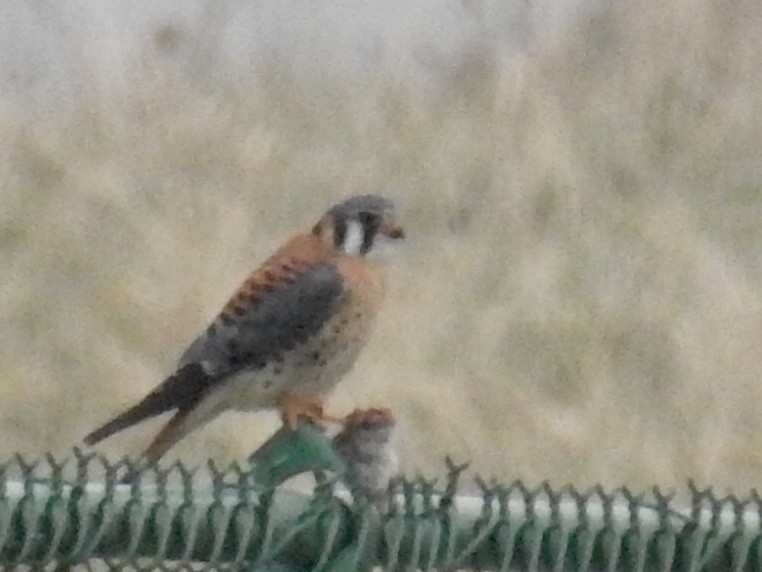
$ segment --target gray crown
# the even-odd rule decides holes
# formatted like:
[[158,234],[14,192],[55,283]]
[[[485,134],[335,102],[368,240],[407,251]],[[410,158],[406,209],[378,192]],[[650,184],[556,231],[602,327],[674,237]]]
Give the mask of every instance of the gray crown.
[[366,194],[353,196],[335,205],[329,209],[328,214],[337,219],[356,218],[362,212],[368,212],[373,214],[382,215],[394,212],[395,208],[394,203],[388,199],[375,194]]

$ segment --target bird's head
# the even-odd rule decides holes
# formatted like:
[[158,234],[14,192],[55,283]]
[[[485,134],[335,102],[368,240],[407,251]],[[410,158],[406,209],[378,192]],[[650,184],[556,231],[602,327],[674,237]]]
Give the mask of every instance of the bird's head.
[[313,232],[332,248],[345,255],[366,257],[375,257],[384,254],[390,246],[404,239],[404,230],[396,218],[394,204],[389,200],[374,194],[353,196],[331,207],[315,226]]

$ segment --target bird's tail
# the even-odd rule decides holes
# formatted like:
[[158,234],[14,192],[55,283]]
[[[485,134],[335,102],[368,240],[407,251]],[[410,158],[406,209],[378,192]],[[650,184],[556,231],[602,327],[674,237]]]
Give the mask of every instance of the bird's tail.
[[184,409],[199,398],[214,380],[205,373],[200,365],[193,363],[183,367],[161,384],[141,401],[105,424],[87,435],[84,439],[84,443],[89,446],[97,443],[124,429],[132,426],[144,420],[174,409]]
[[93,445],[105,439],[118,432],[154,415],[159,415],[159,411],[154,412],[153,408],[147,407],[144,400],[122,413],[99,428],[88,434],[84,439],[84,443],[89,446]]
[[197,407],[198,403],[193,403],[179,409],[153,440],[149,446],[136,463],[119,482],[123,484],[132,483],[139,474],[148,467],[154,464],[171,448],[195,428],[203,425],[217,414],[217,410],[207,410]]

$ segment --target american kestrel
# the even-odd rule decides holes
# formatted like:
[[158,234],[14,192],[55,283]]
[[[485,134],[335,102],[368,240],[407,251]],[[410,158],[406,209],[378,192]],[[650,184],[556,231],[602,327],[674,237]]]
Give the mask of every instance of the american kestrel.
[[279,409],[284,423],[295,428],[300,416],[315,421],[331,419],[323,411],[323,401],[341,378],[350,370],[367,341],[384,292],[383,250],[404,238],[404,230],[396,219],[393,202],[377,195],[358,195],[332,206],[309,232],[295,235],[252,273],[209,326],[184,352],[175,372],[140,402],[85,437],[85,443],[91,445],[146,419],[170,411],[176,412],[147,448],[144,459],[153,463],[193,430],[201,427],[226,410],[255,411],[265,409]]

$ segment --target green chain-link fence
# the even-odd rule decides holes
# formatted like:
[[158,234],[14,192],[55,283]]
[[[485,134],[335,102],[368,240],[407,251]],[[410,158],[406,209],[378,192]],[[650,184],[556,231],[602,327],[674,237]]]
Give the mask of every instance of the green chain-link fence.
[[[129,459],[114,462],[76,450],[62,462],[50,457],[28,462],[19,456],[0,464],[0,565],[3,569],[64,570],[76,565],[88,569],[299,570],[350,571],[380,568],[391,570],[655,570],[762,570],[762,502],[754,491],[745,499],[716,497],[711,490],[698,490],[691,485],[684,495],[664,495],[656,488],[647,495],[633,495],[626,487],[609,493],[597,486],[584,492],[570,487],[555,490],[546,484],[531,489],[519,481],[508,484],[487,484],[477,479],[481,492],[476,496],[459,496],[459,483],[464,467],[447,462],[447,474],[440,482],[424,480],[392,480],[385,498],[369,500],[363,485],[320,432],[303,424],[297,431],[283,430],[254,456],[250,465],[218,469],[213,463],[192,473],[178,462],[165,469],[147,468],[132,483],[120,483],[120,475],[132,468]],[[308,493],[288,488],[281,481],[305,470],[316,470],[316,487]]]

